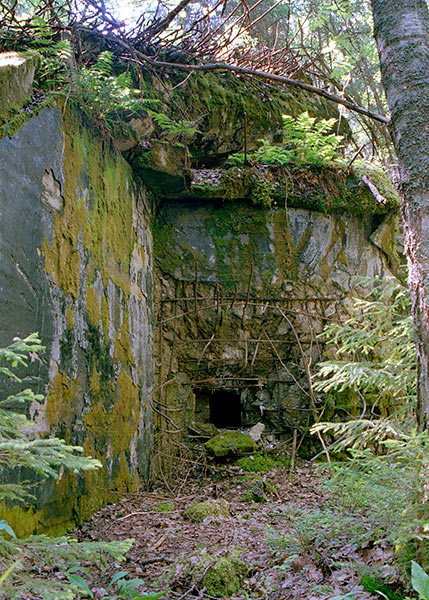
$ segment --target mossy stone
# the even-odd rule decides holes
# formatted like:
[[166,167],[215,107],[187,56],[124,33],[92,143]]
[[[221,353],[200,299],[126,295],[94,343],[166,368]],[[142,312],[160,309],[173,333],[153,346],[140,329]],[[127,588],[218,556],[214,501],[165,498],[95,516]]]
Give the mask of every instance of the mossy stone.
[[11,109],[18,109],[31,97],[32,93],[33,80],[35,72],[40,63],[40,55],[36,52],[30,50],[23,52],[10,52],[0,53],[0,123],[4,122],[9,116]]
[[229,597],[238,592],[248,571],[248,566],[237,557],[222,557],[208,570],[199,586],[205,588],[208,595],[218,598]]
[[195,503],[185,510],[183,514],[184,518],[197,522],[202,522],[207,516],[222,517],[227,517],[230,515],[228,502],[222,498],[218,500],[211,500]]
[[244,497],[244,501],[249,502],[255,502],[259,503],[264,502],[268,499],[265,493],[265,487],[264,482],[260,479],[256,479],[248,482],[247,491]]
[[191,433],[200,438],[205,439],[209,439],[216,435],[220,433],[214,424],[210,423],[201,423],[193,422],[188,426]]
[[204,445],[209,452],[217,458],[223,458],[243,455],[244,454],[255,451],[256,447],[255,443],[249,436],[238,431],[228,431],[219,434],[207,441]]

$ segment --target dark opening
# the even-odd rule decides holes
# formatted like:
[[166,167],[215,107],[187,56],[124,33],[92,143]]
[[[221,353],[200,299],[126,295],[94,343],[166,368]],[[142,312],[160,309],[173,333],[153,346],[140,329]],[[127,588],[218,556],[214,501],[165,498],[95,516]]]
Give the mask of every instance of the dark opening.
[[240,396],[239,392],[232,390],[216,390],[211,392],[209,396],[210,416],[210,422],[219,428],[236,427],[241,427],[241,409]]

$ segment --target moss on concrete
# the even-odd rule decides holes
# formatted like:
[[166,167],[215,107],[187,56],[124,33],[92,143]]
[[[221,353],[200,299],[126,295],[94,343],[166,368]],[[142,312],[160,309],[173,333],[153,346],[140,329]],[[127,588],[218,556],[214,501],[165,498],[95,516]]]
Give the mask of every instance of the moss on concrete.
[[[75,114],[66,111],[64,118],[64,208],[53,216],[53,235],[42,245],[46,271],[64,297],[66,329],[60,342],[61,360],[45,406],[45,415],[56,434],[83,446],[86,452],[102,461],[104,468],[98,472],[85,473],[76,480],[66,474],[56,489],[49,518],[45,516],[45,527],[62,513],[63,526],[67,521],[84,519],[111,498],[110,490],[127,492],[137,489],[140,484],[131,455],[139,430],[141,415],[140,389],[135,383],[131,374],[136,365],[130,338],[129,302],[131,294],[141,294],[140,288],[131,281],[130,271],[133,252],[138,247],[135,205],[131,170],[127,163],[104,142],[96,138],[84,128]],[[83,346],[80,336],[83,332],[86,337]],[[76,378],[76,364],[73,357],[77,357],[78,369]],[[76,337],[75,326],[80,333]]]
[[[298,168],[292,164],[284,167],[275,167],[266,165],[238,166],[223,169],[219,177],[218,170],[196,172],[189,194],[209,198],[221,198],[229,200],[248,199],[257,205],[268,207],[272,205],[287,206],[294,208],[302,208],[325,213],[342,213],[358,215],[397,213],[400,205],[400,199],[394,187],[382,169],[366,163],[361,163],[354,172],[342,167],[304,165]],[[384,199],[380,201],[367,184],[366,179],[372,181]]]
[[0,138],[7,134],[10,136],[32,116],[35,112],[21,113],[18,110],[27,103],[31,99],[34,74],[40,63],[40,55],[36,52],[29,50],[23,52],[0,52]]

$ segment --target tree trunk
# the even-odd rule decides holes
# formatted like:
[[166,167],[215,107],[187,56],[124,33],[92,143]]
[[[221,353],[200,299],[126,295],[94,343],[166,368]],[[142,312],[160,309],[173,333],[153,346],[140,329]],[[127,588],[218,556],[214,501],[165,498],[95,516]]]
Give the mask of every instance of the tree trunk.
[[429,429],[429,138],[429,14],[427,0],[372,0],[372,9],[374,20],[374,32],[378,47],[383,83],[391,115],[390,131],[398,155],[403,201],[403,216],[406,248],[409,271],[409,284],[412,300],[418,368],[417,422],[420,430]]

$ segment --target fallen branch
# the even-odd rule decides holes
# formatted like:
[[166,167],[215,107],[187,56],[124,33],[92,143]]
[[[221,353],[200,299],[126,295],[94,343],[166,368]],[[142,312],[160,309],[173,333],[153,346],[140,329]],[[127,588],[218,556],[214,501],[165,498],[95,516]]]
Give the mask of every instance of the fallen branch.
[[[138,59],[147,63],[155,67],[162,67],[173,68],[177,70],[198,71],[208,72],[209,71],[228,71],[252,76],[279,82],[287,85],[300,88],[320,96],[330,101],[344,106],[350,110],[366,116],[377,121],[385,124],[389,124],[389,119],[382,115],[377,114],[351,102],[337,95],[329,93],[325,90],[299,80],[295,80],[283,76],[220,62],[218,63],[206,63],[196,65],[165,62],[152,59],[138,51],[134,50],[134,54]],[[121,45],[128,46],[120,40],[115,40]]]

